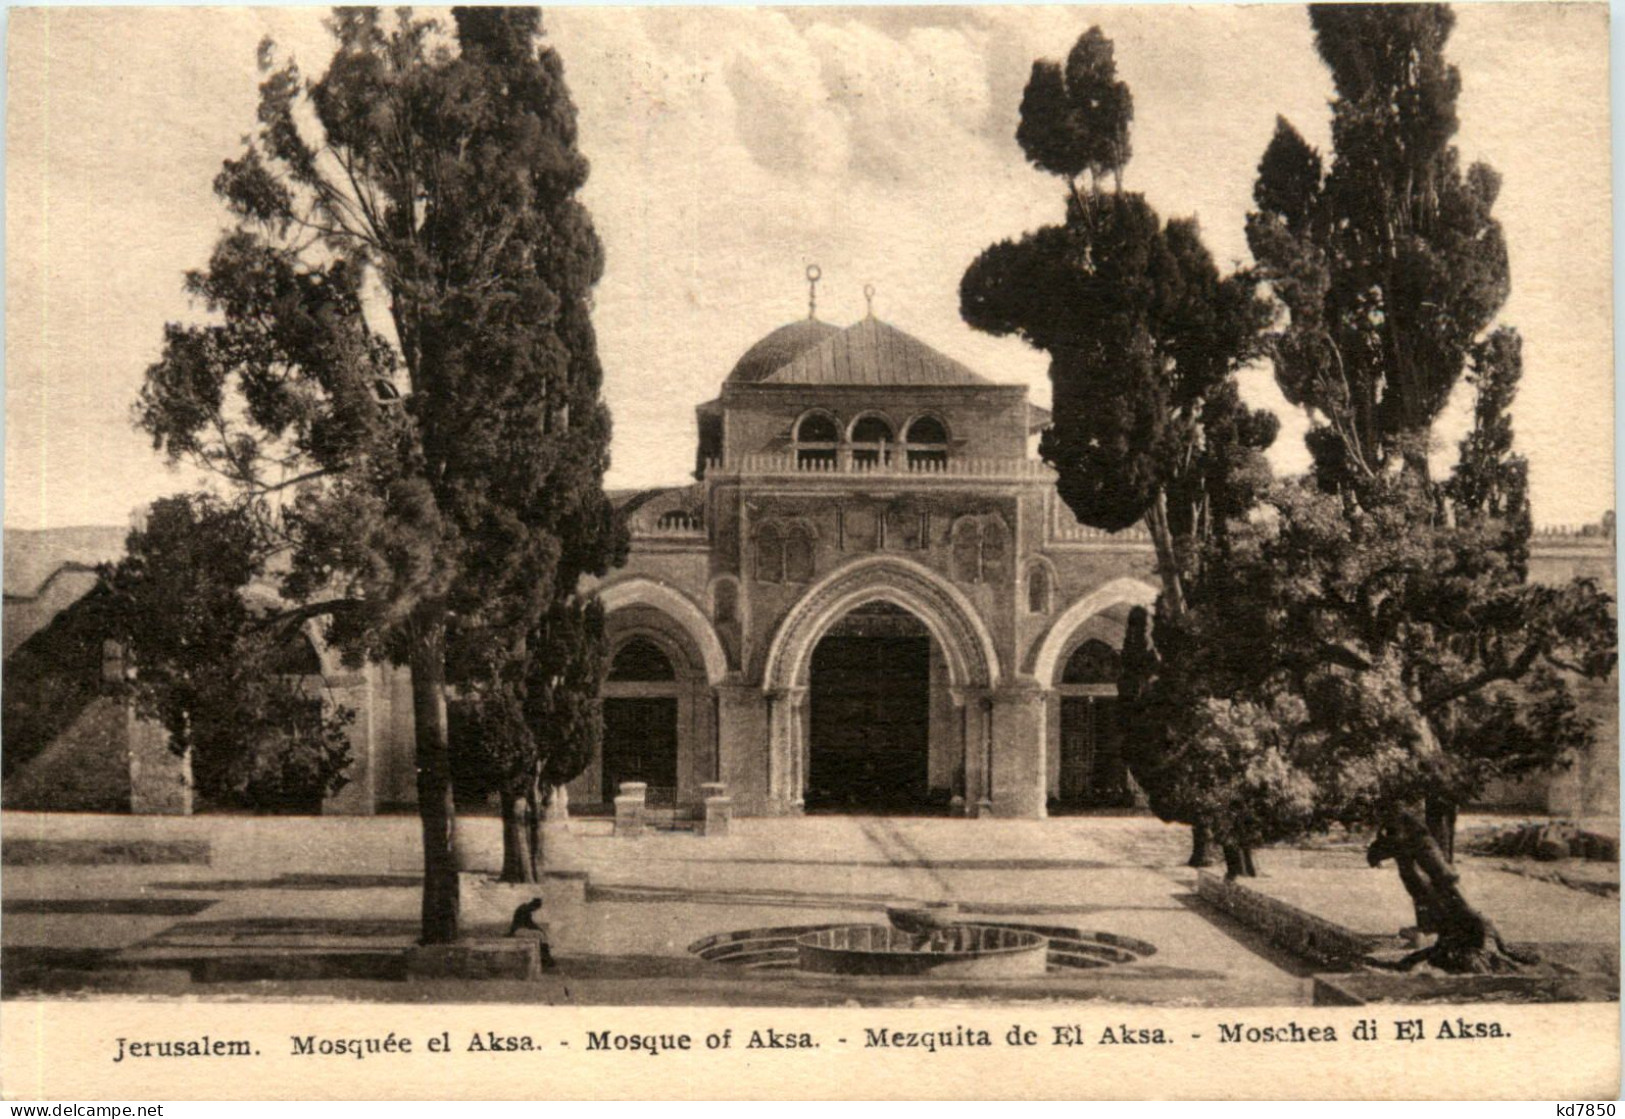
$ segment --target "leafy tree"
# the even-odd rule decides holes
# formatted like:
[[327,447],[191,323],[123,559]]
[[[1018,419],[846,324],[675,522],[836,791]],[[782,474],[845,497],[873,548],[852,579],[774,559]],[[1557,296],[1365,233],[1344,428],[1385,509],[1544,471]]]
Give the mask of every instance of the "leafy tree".
[[[990,247],[971,264],[961,283],[961,314],[970,325],[995,335],[1015,334],[1050,356],[1054,422],[1041,438],[1040,453],[1058,472],[1058,492],[1081,522],[1115,532],[1144,519],[1156,548],[1164,612],[1176,617],[1185,610],[1185,586],[1201,553],[1196,544],[1246,507],[1270,475],[1262,454],[1278,431],[1274,416],[1244,407],[1233,374],[1249,358],[1268,319],[1249,275],[1220,276],[1192,218],[1163,222],[1142,195],[1121,191],[1121,173],[1128,157],[1132,96],[1116,75],[1111,43],[1096,27],[1081,36],[1064,66],[1037,61],[1023,98],[1017,138],[1031,163],[1067,181],[1066,221]],[[1154,751],[1130,746],[1130,767],[1160,813],[1193,820],[1161,793]],[[1199,825],[1194,864],[1208,859]],[[1125,678],[1123,693],[1136,693],[1140,683]]]
[[445,943],[457,935],[454,811],[444,686],[449,626],[516,647],[583,571],[604,571],[616,549],[584,530],[612,524],[601,487],[609,428],[589,317],[591,290],[602,272],[602,250],[576,194],[588,175],[558,54],[539,43],[540,17],[534,9],[455,8],[453,33],[412,13],[339,8],[330,21],[338,47],[323,77],[309,83],[263,43],[259,128],[214,183],[236,223],[187,287],[213,314],[209,325],[167,327],[163,356],[149,370],[136,415],[159,449],[212,471],[224,481],[222,501],[242,526],[244,558],[218,576],[239,589],[262,576],[277,586],[284,621],[325,618],[330,641],[349,658],[386,657],[410,666],[425,863],[422,940]]
[[497,794],[503,816],[503,882],[536,882],[544,861],[540,820],[554,790],[582,773],[601,745],[603,724],[599,687],[607,666],[603,611],[597,600],[574,595],[552,607],[518,650],[463,649],[471,670],[458,678],[463,692],[451,710],[452,726],[457,729],[460,743],[455,775],[460,794],[477,798]]
[[[1576,710],[1571,678],[1606,676],[1616,661],[1611,599],[1588,579],[1553,588],[1526,583],[1530,523],[1524,463],[1514,452],[1509,410],[1521,371],[1517,334],[1488,328],[1509,287],[1504,243],[1491,211],[1498,180],[1487,167],[1461,173],[1453,146],[1457,74],[1441,56],[1453,17],[1438,6],[1312,7],[1318,47],[1337,81],[1332,169],[1283,121],[1264,156],[1247,233],[1284,317],[1270,354],[1283,392],[1311,414],[1312,477],[1277,484],[1250,513],[1204,543],[1203,578],[1185,614],[1157,627],[1158,672],[1141,707],[1162,730],[1179,797],[1204,802],[1212,827],[1242,857],[1230,873],[1250,872],[1249,847],[1337,823],[1376,827],[1370,861],[1393,861],[1434,944],[1406,959],[1458,971],[1493,970],[1525,962],[1465,898],[1451,864],[1455,806],[1494,779],[1561,764],[1590,739],[1591,723]],[[1474,423],[1453,476],[1441,485],[1428,476],[1431,427],[1465,372],[1478,388]]]
[[[107,634],[120,642],[136,671],[128,685],[138,713],[164,726],[174,753],[191,756],[194,787],[207,801],[227,807],[310,812],[345,785],[350,755],[347,732],[355,712],[310,690],[305,664],[289,662],[288,648],[306,646],[298,614],[285,614],[264,584],[266,552],[257,546],[255,526],[243,511],[206,495],[185,495],[155,501],[141,526],[128,536],[124,561],[103,569]],[[259,593],[243,593],[256,583]]]
[[1271,338],[1277,381],[1289,401],[1308,410],[1316,421],[1310,448],[1327,483],[1372,476],[1399,460],[1426,476],[1428,434],[1510,289],[1505,239],[1492,211],[1501,177],[1484,163],[1463,170],[1453,144],[1460,77],[1442,53],[1455,18],[1446,5],[1312,5],[1316,44],[1334,79],[1332,168],[1324,174],[1321,158],[1283,118],[1263,158],[1246,232],[1254,256],[1286,314],[1285,326]]

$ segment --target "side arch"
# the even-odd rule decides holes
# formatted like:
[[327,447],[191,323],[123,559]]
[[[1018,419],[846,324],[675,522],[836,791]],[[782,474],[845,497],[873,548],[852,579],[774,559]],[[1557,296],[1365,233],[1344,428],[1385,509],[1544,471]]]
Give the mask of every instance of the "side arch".
[[708,682],[714,684],[721,682],[729,672],[726,652],[708,617],[691,599],[667,585],[645,577],[633,576],[610,584],[598,591],[598,596],[607,615],[630,605],[644,605],[660,610],[680,625],[689,635],[700,652]]
[[1077,631],[1103,610],[1121,604],[1151,607],[1159,592],[1158,588],[1132,577],[1120,577],[1101,586],[1068,607],[1048,629],[1034,656],[1030,673],[1041,686],[1048,687],[1053,684],[1063,656]]
[[828,574],[799,599],[778,626],[768,650],[761,684],[768,692],[804,684],[813,648],[833,624],[854,608],[879,600],[912,612],[931,632],[944,656],[953,686],[964,688],[989,688],[1000,682],[999,656],[990,632],[967,597],[942,576],[917,562],[893,556],[871,556],[850,563]]

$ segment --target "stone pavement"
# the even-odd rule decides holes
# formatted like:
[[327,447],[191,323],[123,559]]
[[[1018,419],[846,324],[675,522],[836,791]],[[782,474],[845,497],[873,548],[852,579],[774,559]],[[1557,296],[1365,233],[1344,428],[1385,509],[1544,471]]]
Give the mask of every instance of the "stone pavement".
[[[561,969],[539,984],[383,981],[361,966],[344,977],[254,979],[253,971],[224,974],[225,982],[196,984],[161,965],[166,959],[276,957],[314,951],[395,958],[412,941],[418,903],[418,822],[411,817],[319,818],[40,816],[8,813],[0,823],[7,839],[208,839],[211,865],[7,866],[1,882],[7,989],[25,993],[33,976],[58,989],[400,1000],[498,1000],[595,1003],[814,1004],[956,1000],[1103,1000],[1181,1005],[1301,1004],[1308,1000],[1309,967],[1193,898],[1186,830],[1141,817],[1067,818],[1039,821],[837,817],[739,820],[726,838],[656,830],[638,839],[614,838],[607,821],[574,819],[568,832],[549,827],[549,865],[589,874],[586,904],[547,912]],[[945,985],[754,972],[698,959],[688,947],[704,936],[737,930],[841,922],[884,923],[884,905],[905,900],[956,901],[964,919],[1063,926],[1148,941],[1157,951],[1132,963],[1026,979]],[[500,829],[493,818],[468,818],[459,822],[461,856],[468,869],[492,869],[499,863]],[[1403,909],[1403,891],[1391,869],[1369,877],[1388,888]],[[122,969],[142,961],[146,975]]]

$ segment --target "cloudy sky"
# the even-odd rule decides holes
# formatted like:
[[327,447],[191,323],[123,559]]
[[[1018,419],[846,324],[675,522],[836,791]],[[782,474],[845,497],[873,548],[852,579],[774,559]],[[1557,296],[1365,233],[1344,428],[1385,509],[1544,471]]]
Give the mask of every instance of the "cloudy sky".
[[[1026,165],[1013,138],[1021,89],[1034,57],[1062,58],[1079,33],[1097,22],[1116,43],[1119,69],[1135,93],[1134,156],[1126,179],[1166,215],[1195,214],[1222,263],[1247,260],[1242,224],[1258,159],[1281,113],[1324,148],[1331,91],[1301,7],[548,9],[547,30],[565,60],[594,174],[585,194],[609,254],[595,314],[616,428],[611,486],[682,482],[693,465],[693,405],[712,396],[738,356],[761,335],[806,313],[805,265],[822,265],[819,316],[843,326],[864,314],[863,285],[876,285],[876,314],[996,379],[1029,384],[1039,403],[1048,399],[1044,360],[1018,342],[974,334],[957,317],[957,281],[982,247],[1059,217],[1060,185]],[[254,45],[267,33],[313,73],[325,62],[326,37],[315,9],[52,9],[11,12],[7,172],[6,526],[26,528],[125,521],[133,507],[189,483],[161,463],[130,425],[130,407],[167,321],[198,317],[180,290],[182,270],[201,264],[225,222],[208,185],[255,119]],[[1510,241],[1514,291],[1502,317],[1525,333],[1526,380],[1516,414],[1521,445],[1531,458],[1537,521],[1578,524],[1614,506],[1606,8],[1526,4],[1463,7],[1449,53],[1463,71],[1461,150],[1505,174],[1499,212]],[[1261,370],[1244,378],[1249,397],[1284,413],[1278,468],[1301,466],[1301,429]]]

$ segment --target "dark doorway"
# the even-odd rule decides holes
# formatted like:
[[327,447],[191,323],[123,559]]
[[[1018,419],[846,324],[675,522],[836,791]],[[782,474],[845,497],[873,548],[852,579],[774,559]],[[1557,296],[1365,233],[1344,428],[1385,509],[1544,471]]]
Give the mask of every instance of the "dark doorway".
[[815,648],[810,666],[809,759],[805,804],[808,811],[885,814],[919,813],[932,808],[929,785],[930,637],[921,622],[899,609],[879,603],[850,613]]
[[1122,753],[1121,713],[1115,694],[1120,669],[1117,652],[1101,640],[1090,639],[1077,646],[1065,664],[1059,688],[1061,695],[1061,741],[1057,807],[1059,811],[1131,806],[1134,799]]
[[651,805],[674,804],[677,782],[678,706],[676,697],[653,698],[608,698],[603,701],[604,735],[602,750],[602,786],[605,803],[613,802],[622,782],[637,781],[647,783],[646,801]]
[[1059,799],[1061,808],[1123,807],[1132,803],[1121,752],[1121,737],[1116,698],[1068,695],[1061,700],[1061,756]]

